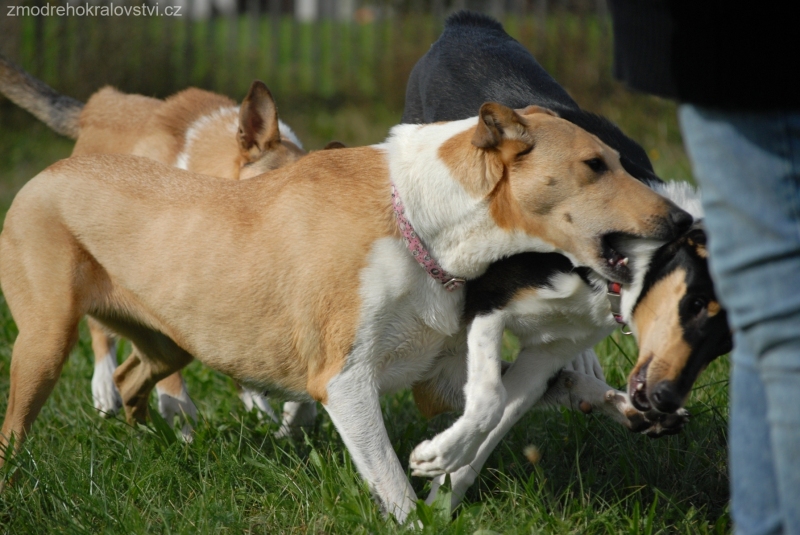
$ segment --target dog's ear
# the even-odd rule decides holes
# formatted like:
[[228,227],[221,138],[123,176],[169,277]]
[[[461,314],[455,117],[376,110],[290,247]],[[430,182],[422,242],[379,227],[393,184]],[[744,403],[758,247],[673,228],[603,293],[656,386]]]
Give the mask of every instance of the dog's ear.
[[517,109],[515,110],[518,114],[523,116],[538,113],[542,113],[556,117],[559,117],[558,113],[550,109],[546,108],[536,105],[530,105],[522,109]]
[[530,137],[527,130],[528,124],[526,119],[510,108],[494,102],[490,102],[482,105],[479,112],[479,120],[472,139],[472,145],[482,149],[490,149],[497,148],[506,140],[520,141],[526,144],[532,145],[533,141]]
[[262,82],[257,80],[252,83],[249,91],[240,108],[239,125],[237,136],[241,152],[252,161],[258,158],[262,152],[281,141],[277,108],[269,88]]
[[324,146],[323,150],[337,149],[346,148],[345,144],[339,141],[333,140],[335,141],[331,141]]

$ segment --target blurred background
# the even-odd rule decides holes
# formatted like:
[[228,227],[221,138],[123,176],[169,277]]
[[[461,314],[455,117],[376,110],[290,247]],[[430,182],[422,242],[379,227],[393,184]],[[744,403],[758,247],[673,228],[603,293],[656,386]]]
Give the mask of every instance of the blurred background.
[[[282,119],[294,128],[308,149],[317,149],[334,138],[353,146],[380,142],[401,117],[407,78],[414,64],[440,35],[445,17],[457,9],[471,9],[495,16],[569,92],[582,107],[607,116],[646,148],[662,178],[691,180],[688,162],[684,153],[672,103],[628,91],[611,77],[612,31],[606,0],[157,0],[147,0],[163,14],[167,6],[181,6],[181,17],[153,16],[90,17],[24,16],[9,17],[6,6],[0,12],[0,52],[62,93],[84,101],[105,84],[122,90],[162,98],[192,85],[242,99],[253,79],[265,80],[275,96]],[[18,188],[43,168],[69,153],[73,143],[50,132],[45,126],[0,96],[0,209],[8,206]],[[0,0],[0,4],[44,7],[48,0]],[[141,5],[143,0],[116,0],[114,6]]]

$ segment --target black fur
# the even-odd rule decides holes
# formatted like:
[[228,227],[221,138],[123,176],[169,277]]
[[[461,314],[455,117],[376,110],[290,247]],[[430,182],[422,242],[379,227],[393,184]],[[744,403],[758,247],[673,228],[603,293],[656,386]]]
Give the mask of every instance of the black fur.
[[563,118],[585,129],[619,152],[623,167],[634,177],[646,183],[660,182],[643,148],[627,136],[615,125],[604,117],[584,111],[519,42],[510,37],[498,22],[485,15],[462,11],[448,17],[442,34],[415,66],[408,82],[402,123],[424,123],[458,120],[476,116],[483,103],[492,101],[514,108],[523,108],[529,105],[538,105],[553,110]]
[[555,253],[524,253],[502,259],[492,264],[483,275],[468,282],[464,318],[468,322],[478,315],[490,313],[507,305],[521,288],[545,288],[552,287],[551,278],[558,273],[576,273],[588,284],[587,268],[577,268],[565,256]]

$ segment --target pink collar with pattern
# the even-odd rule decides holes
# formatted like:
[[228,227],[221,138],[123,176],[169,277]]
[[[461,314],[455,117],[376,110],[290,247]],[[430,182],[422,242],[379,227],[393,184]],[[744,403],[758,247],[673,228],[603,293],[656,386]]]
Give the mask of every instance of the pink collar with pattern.
[[422,242],[407,217],[406,219],[404,206],[396,186],[392,184],[391,189],[392,203],[398,226],[404,241],[408,249],[417,262],[420,264],[433,279],[441,283],[447,291],[453,291],[462,287],[465,283],[464,279],[454,277],[447,273],[433,258]]

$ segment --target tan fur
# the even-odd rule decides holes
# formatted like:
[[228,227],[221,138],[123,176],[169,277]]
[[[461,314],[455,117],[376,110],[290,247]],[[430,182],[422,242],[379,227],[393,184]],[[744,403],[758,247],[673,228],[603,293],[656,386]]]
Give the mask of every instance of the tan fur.
[[163,392],[175,397],[179,396],[183,390],[184,386],[180,373],[174,373],[158,382],[158,387],[160,392]]
[[432,418],[440,414],[456,410],[439,389],[439,383],[434,380],[431,381],[425,381],[417,383],[412,387],[413,396],[416,405],[421,414],[426,418]]
[[677,304],[686,293],[687,289],[685,282],[686,272],[682,269],[677,269],[665,278],[655,283],[635,309],[633,315],[633,321],[637,327],[638,335],[641,345],[639,349],[639,358],[629,377],[635,377],[644,365],[649,364],[647,370],[647,384],[655,385],[664,380],[676,380],[684,368],[691,353],[691,347],[684,339]]
[[[618,154],[591,134],[536,107],[531,114],[515,118],[492,117],[493,124],[503,120],[511,123],[515,133],[512,137],[499,138],[479,128],[477,133],[470,130],[452,138],[440,147],[439,156],[459,179],[467,192],[476,197],[489,199],[492,216],[499,227],[508,230],[517,230],[540,237],[564,251],[571,251],[585,263],[596,262],[597,242],[603,230],[616,227],[620,231],[643,236],[652,234],[654,224],[666,217],[670,207],[661,197],[628,174],[621,165]],[[599,174],[593,171],[585,162],[596,158],[604,161],[609,170]],[[576,233],[573,229],[591,227],[597,228],[597,233]],[[636,222],[619,228],[620,222]],[[523,157],[529,150],[535,157]],[[464,143],[472,136],[472,144]]]
[[[242,106],[242,112],[249,111],[249,117],[256,116],[261,122],[270,126],[271,130],[251,136],[261,145],[242,147],[234,132],[238,129],[241,134],[239,110],[234,101],[225,96],[195,88],[189,88],[170,97],[164,101],[139,95],[123,93],[111,87],[102,88],[91,97],[81,112],[79,135],[72,155],[103,154],[132,154],[146,157],[168,165],[178,165],[178,158],[182,151],[186,170],[226,179],[248,178],[285,165],[303,156],[305,152],[292,143],[281,138],[277,130],[278,120],[277,109],[269,90],[261,82],[254,82]],[[90,320],[89,325],[96,360],[104,357],[112,343],[110,336],[96,321]],[[165,390],[180,383],[180,374],[159,384]],[[191,131],[192,139],[187,148],[187,136]]]
[[[148,160],[109,155],[65,160],[51,167],[23,189],[9,212],[0,243],[3,288],[22,333],[14,351],[37,352],[40,341],[25,349],[42,307],[55,306],[66,310],[46,315],[62,319],[55,332],[74,332],[78,318],[87,313],[134,342],[140,353],[122,364],[115,375],[129,419],[140,420],[147,416],[147,395],[156,382],[180,368],[194,355],[212,367],[239,380],[271,385],[325,402],[325,385],[341,368],[352,343],[359,316],[359,270],[365,265],[367,250],[376,239],[396,234],[388,193],[389,182],[383,155],[371,148],[330,151],[329,155],[313,154],[286,171],[280,170],[266,177],[235,183],[220,181],[163,167]],[[12,402],[2,433],[24,436],[37,410],[17,413]],[[38,355],[43,363],[57,358],[59,370],[73,337]],[[30,287],[29,273],[54,272],[46,286]],[[11,397],[40,382],[14,376]],[[344,250],[352,251],[345,262],[330,262]],[[220,318],[237,317],[237,322],[224,321],[227,332],[219,332]],[[62,238],[49,229],[53,224],[65,230]],[[340,233],[326,232],[331,227],[347,230]],[[243,287],[250,300],[242,302]],[[37,358],[20,355],[15,361]],[[319,213],[331,214],[322,222]],[[34,277],[38,286],[46,279]]]
[[73,155],[102,153],[109,154],[131,154],[146,132],[148,126],[164,103],[160,100],[139,95],[124,94],[111,87],[105,87],[92,96],[82,110],[80,117],[80,132],[73,151]]
[[694,247],[696,253],[700,258],[707,259],[708,257],[708,252],[705,245],[697,243],[691,239],[687,239],[690,246]]

